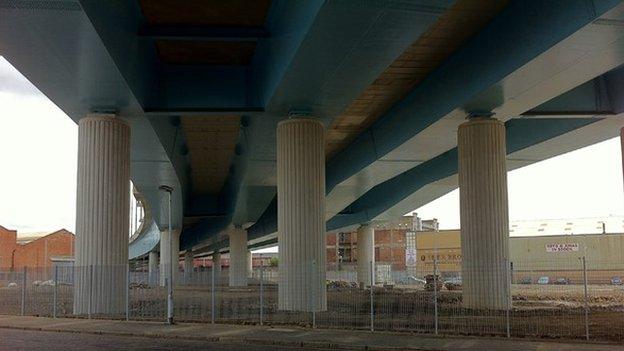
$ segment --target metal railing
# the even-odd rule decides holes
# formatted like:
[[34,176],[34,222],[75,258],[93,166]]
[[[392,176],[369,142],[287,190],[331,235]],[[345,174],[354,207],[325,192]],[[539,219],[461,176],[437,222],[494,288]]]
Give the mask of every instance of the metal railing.
[[[465,307],[461,273],[442,270],[437,259],[431,265],[421,268],[419,276],[412,276],[396,268],[389,272],[383,264],[369,262],[372,279],[377,283],[372,286],[360,286],[352,269],[327,272],[327,311],[315,312],[279,311],[277,277],[280,271],[275,267],[257,267],[249,277],[247,287],[228,287],[228,269],[197,268],[189,274],[178,273],[174,291],[173,313],[176,320],[219,323],[250,323],[264,325],[292,325],[322,328],[343,328],[376,331],[400,331],[437,334],[515,337],[577,339],[608,341],[624,341],[624,287],[617,278],[624,275],[624,266],[581,257],[580,258],[542,262],[522,262],[504,263],[510,287],[507,308]],[[113,318],[131,320],[165,320],[167,315],[167,288],[145,270],[128,269],[126,289],[119,298],[123,300],[125,310],[103,314],[98,301],[103,295],[96,290],[109,287],[93,280],[118,271],[119,267],[69,267],[25,268],[12,271],[0,271],[0,314],[64,317],[74,316],[74,294],[78,277],[89,279],[87,313],[80,316],[86,318]],[[484,278],[478,285],[491,282]]]

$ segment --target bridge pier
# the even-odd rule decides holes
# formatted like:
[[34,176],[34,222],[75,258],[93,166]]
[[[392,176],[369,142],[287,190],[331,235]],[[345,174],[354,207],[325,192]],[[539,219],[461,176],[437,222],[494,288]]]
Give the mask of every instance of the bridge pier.
[[253,255],[250,249],[247,252],[247,277],[251,278],[252,276],[253,278]]
[[505,310],[509,303],[508,259],[509,255],[509,229],[507,183],[505,127],[503,123],[495,119],[478,117],[461,124],[458,130],[458,150],[459,172],[461,239],[462,255],[463,299],[464,308]]
[[169,231],[165,229],[161,232],[160,247],[160,286],[166,286],[165,279],[169,277],[169,271],[173,264],[173,273],[172,282],[174,286],[178,283],[179,269],[179,246],[180,230],[173,229],[171,232],[172,235],[171,240],[171,250],[169,246]]
[[214,282],[216,286],[220,284],[221,272],[222,268],[221,263],[221,255],[219,252],[215,252],[212,256],[212,262],[213,260],[212,266],[214,278]]
[[125,309],[125,293],[127,277],[129,218],[130,170],[130,128],[128,124],[112,115],[88,115],[79,121],[76,221],[75,264],[74,314],[122,314]]
[[158,281],[158,275],[159,277],[158,270],[159,260],[159,256],[158,252],[152,251],[151,251],[148,256],[148,283],[151,285],[156,285]]
[[184,281],[185,285],[189,285],[192,283],[194,268],[194,255],[192,249],[188,249],[185,253],[184,260]]
[[277,129],[277,173],[278,213],[279,274],[278,301],[279,310],[312,311],[321,311],[326,310],[325,270],[326,262],[325,231],[325,129],[320,121],[309,119],[290,119],[279,122]]
[[232,227],[229,231],[230,254],[229,277],[229,286],[236,287],[247,286],[247,231],[239,227]]
[[374,242],[374,226],[371,224],[366,224],[359,227],[357,231],[357,280],[359,284],[365,286],[374,284],[371,280],[371,266],[370,262],[374,263],[375,259]]

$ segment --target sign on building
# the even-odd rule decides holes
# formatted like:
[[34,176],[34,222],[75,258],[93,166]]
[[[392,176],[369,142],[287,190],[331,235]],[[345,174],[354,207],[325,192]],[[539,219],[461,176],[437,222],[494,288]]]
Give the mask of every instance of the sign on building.
[[550,244],[546,244],[546,252],[575,252],[579,251],[579,244],[577,243],[552,243]]

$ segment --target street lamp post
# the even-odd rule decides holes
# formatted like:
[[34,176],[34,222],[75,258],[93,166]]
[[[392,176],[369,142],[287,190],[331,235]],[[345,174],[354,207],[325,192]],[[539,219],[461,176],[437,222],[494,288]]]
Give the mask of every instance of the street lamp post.
[[167,324],[174,324],[173,309],[174,304],[173,297],[173,279],[174,275],[173,254],[172,239],[171,216],[171,196],[173,189],[172,187],[163,185],[158,188],[168,194],[168,237],[169,259],[169,264],[167,284],[167,293],[168,297],[167,302]]

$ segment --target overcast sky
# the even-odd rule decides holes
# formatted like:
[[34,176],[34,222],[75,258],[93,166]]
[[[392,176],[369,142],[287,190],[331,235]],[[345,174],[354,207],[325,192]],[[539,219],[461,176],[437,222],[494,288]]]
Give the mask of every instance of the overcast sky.
[[[38,91],[5,60],[0,56],[0,187],[0,225],[23,232],[51,231],[63,228],[73,231],[75,224],[75,213],[77,125]],[[594,217],[624,214],[624,193],[622,180],[620,140],[616,138],[514,171],[509,173],[510,220],[533,219]],[[453,192],[417,210],[422,218],[439,218],[442,228],[450,229],[459,227],[458,190]]]

